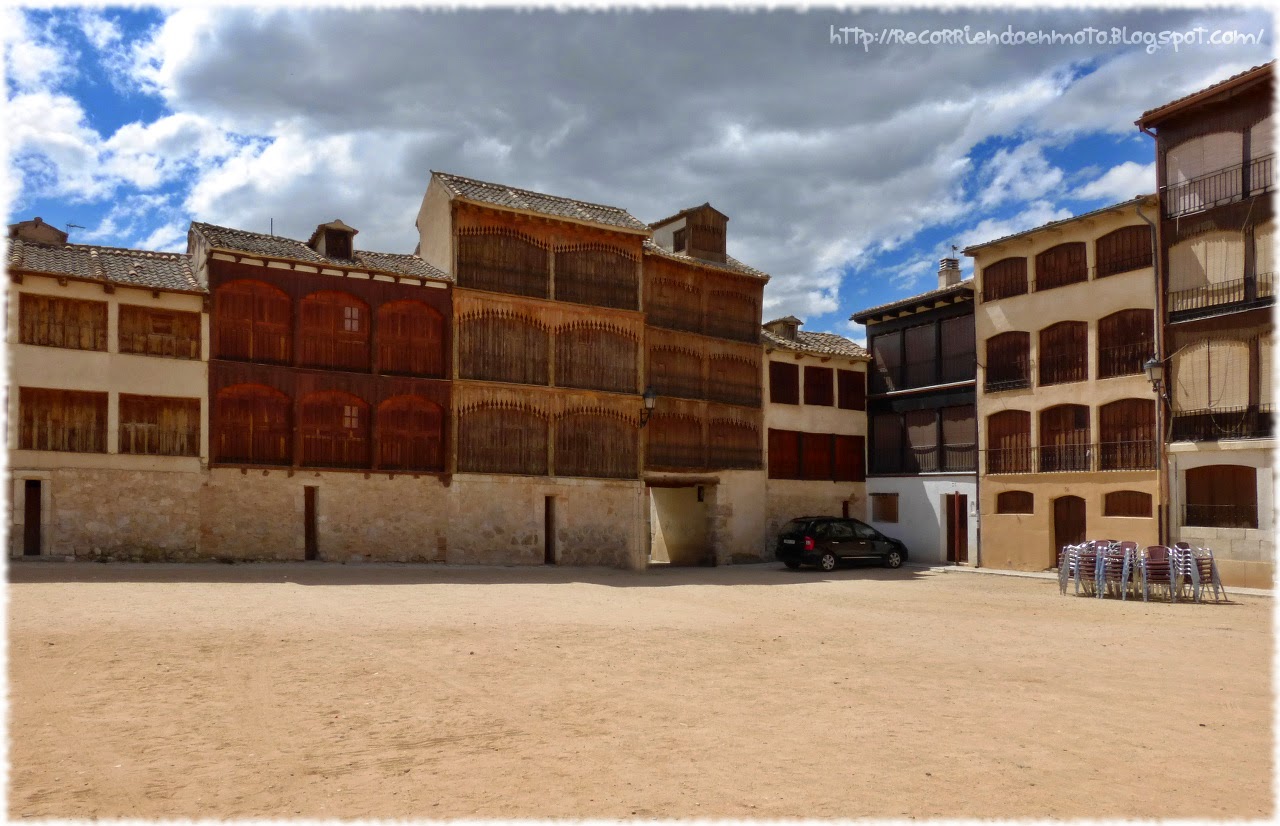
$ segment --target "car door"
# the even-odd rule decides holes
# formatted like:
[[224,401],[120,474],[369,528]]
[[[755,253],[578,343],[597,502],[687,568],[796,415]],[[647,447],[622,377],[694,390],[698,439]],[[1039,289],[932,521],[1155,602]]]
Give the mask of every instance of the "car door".
[[858,555],[864,557],[880,557],[887,549],[878,532],[866,524],[856,521],[850,521],[850,529],[858,544]]
[[851,527],[846,522],[830,522],[827,528],[827,548],[841,558],[849,558],[861,555],[858,541]]

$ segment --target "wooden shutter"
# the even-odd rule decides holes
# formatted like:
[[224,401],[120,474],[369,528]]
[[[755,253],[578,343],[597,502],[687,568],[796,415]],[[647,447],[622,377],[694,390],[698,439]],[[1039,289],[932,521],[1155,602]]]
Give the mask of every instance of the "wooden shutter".
[[976,374],[976,337],[974,315],[966,315],[941,321],[940,326],[940,380],[945,383],[974,379]]
[[319,291],[306,296],[299,305],[301,344],[300,363],[305,366],[324,367],[351,370],[369,370],[370,312],[367,304],[354,296],[340,291]]
[[200,399],[158,397],[121,394],[119,398],[119,453],[131,454],[182,456],[198,456],[200,444]]
[[906,469],[910,472],[934,472],[940,470],[938,458],[938,418],[936,409],[905,412],[904,422],[910,454],[910,461]]
[[1230,465],[1212,465],[1187,469],[1186,474],[1186,499],[1185,524],[1195,526],[1257,529],[1258,525],[1257,500],[1257,472],[1253,467]]
[[693,350],[680,347],[656,347],[651,350],[648,367],[649,373],[649,383],[659,395],[689,398],[699,398],[703,397],[702,362],[700,355]]
[[1129,469],[1153,469],[1155,465],[1155,401],[1151,399],[1124,399],[1101,406],[1099,410],[1100,444],[1100,470]]
[[555,472],[557,476],[574,476],[604,478],[636,478],[638,473],[638,428],[634,422],[603,411],[581,411],[562,416],[556,421],[555,452]]
[[804,405],[833,406],[833,368],[810,366],[804,366]]
[[800,436],[799,432],[769,428],[768,434],[768,477],[776,479],[800,479]]
[[118,333],[119,352],[186,359],[199,359],[201,355],[201,317],[199,313],[157,309],[124,304],[119,305]]
[[1041,472],[1074,471],[1089,470],[1089,450],[1090,444],[1089,421],[1089,410],[1088,406],[1066,404],[1045,409],[1040,412],[1040,438],[1039,442],[1040,468]]
[[214,291],[214,356],[220,358],[287,364],[291,357],[291,324],[292,304],[286,293],[266,283],[249,280],[237,280],[222,285]]
[[502,311],[488,311],[463,318],[458,324],[459,377],[526,384],[547,385],[549,380],[549,333],[545,327],[532,319]]
[[634,256],[621,249],[605,245],[592,244],[586,246],[555,250],[555,295],[557,300],[630,310],[638,310],[638,265]]
[[694,416],[674,414],[654,414],[648,425],[648,436],[646,466],[695,469],[704,466],[705,461],[701,421]]
[[457,239],[458,286],[542,298],[549,297],[550,252],[543,244],[518,232],[495,228],[460,229]]
[[991,264],[984,268],[981,273],[983,301],[992,301],[1027,293],[1028,282],[1027,273],[1027,259],[1023,257],[1011,257]]
[[1151,229],[1145,225],[1136,225],[1118,229],[1099,238],[1096,242],[1095,252],[1097,277],[1103,277],[1152,266]]
[[988,339],[986,345],[986,365],[985,388],[990,391],[1025,387],[1029,385],[1029,370],[1030,360],[1029,351],[1030,333],[1022,331],[1010,331]]
[[872,392],[889,392],[901,389],[902,341],[902,332],[883,333],[870,338],[870,347],[873,357]]
[[1087,350],[1088,344],[1087,322],[1065,321],[1041,330],[1039,338],[1039,384],[1046,385],[1086,380],[1088,372]]
[[882,413],[874,416],[871,421],[873,446],[871,454],[870,470],[874,473],[898,473],[904,469],[903,456],[905,444],[905,436],[902,417],[892,413]]
[[937,327],[934,323],[909,328],[904,331],[904,364],[905,368],[904,387],[916,387],[934,384],[938,382],[938,358],[936,342]]
[[443,377],[445,373],[445,327],[443,315],[425,302],[413,300],[387,302],[378,308],[376,344],[378,371],[384,373],[431,377]]
[[1035,286],[1037,291],[1059,287],[1088,280],[1086,252],[1086,244],[1082,242],[1070,242],[1055,246],[1038,254],[1035,259],[1036,265]]
[[707,389],[707,398],[731,404],[759,407],[760,402],[759,379],[759,364],[734,356],[719,355],[711,358],[709,364],[709,385]]
[[762,459],[758,432],[755,427],[748,423],[723,419],[713,419],[708,426],[708,465],[713,468],[755,469],[760,467]]
[[107,306],[105,302],[87,301],[24,293],[19,297],[19,311],[20,343],[83,350],[107,351]]
[[838,369],[837,376],[838,405],[841,409],[860,410],[866,410],[866,372],[860,371]]
[[419,471],[444,471],[444,412],[441,407],[426,399],[412,395],[400,395],[385,400],[377,407],[377,467],[384,470]]
[[769,365],[770,387],[770,402],[776,404],[799,404],[799,368],[798,364],[780,362],[770,360]]
[[288,465],[292,454],[291,401],[286,395],[272,388],[254,384],[241,384],[219,390],[214,401],[214,419],[211,443],[211,451],[215,461],[241,464]]
[[306,466],[354,468],[370,467],[370,428],[369,405],[357,396],[339,391],[323,391],[310,394],[302,398],[299,405],[299,426],[302,454],[300,463]]
[[546,420],[536,412],[525,408],[491,406],[466,411],[459,417],[458,434],[458,470],[464,472],[491,473],[506,473],[520,475],[546,475],[548,468],[548,429]]
[[1125,375],[1140,374],[1147,359],[1154,355],[1153,328],[1153,311],[1142,309],[1130,309],[1120,311],[1100,319],[1098,325],[1097,376],[1103,378]]
[[1030,415],[1029,411],[1013,410],[1004,410],[991,415],[988,419],[987,453],[988,457],[987,473],[1030,472]]
[[1124,490],[1105,493],[1104,499],[1104,516],[1113,517],[1152,517],[1152,495],[1138,491]]
[[108,393],[103,393],[31,388],[19,388],[19,410],[20,414],[19,449],[103,453],[107,452],[106,438]]
[[834,435],[835,467],[835,481],[849,481],[858,482],[865,481],[865,444],[863,436],[839,435]]
[[1034,497],[1032,493],[1025,491],[1004,491],[997,494],[997,514],[1030,514],[1034,512]]
[[802,463],[801,472],[801,478],[808,480],[832,480],[834,475],[834,454],[831,434],[802,433],[800,438]]
[[586,322],[562,329],[556,333],[556,382],[558,386],[627,393],[636,393],[638,345],[634,338],[617,329],[601,324]]

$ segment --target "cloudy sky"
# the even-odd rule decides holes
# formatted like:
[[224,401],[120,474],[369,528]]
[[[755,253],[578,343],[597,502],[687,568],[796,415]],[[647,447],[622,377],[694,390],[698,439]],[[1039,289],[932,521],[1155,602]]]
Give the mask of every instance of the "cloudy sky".
[[[37,216],[70,230],[74,242],[181,251],[191,219],[305,239],[316,225],[337,217],[360,230],[357,247],[411,253],[417,240],[413,220],[432,169],[626,208],[648,222],[707,200],[729,216],[729,253],[773,275],[766,292],[765,317],[797,314],[809,329],[862,337],[851,312],[935,287],[937,260],[948,251],[1155,190],[1152,141],[1132,124],[1142,112],[1271,58],[1274,20],[1265,12],[1221,9],[966,12],[961,10],[756,12],[653,10],[624,13],[243,8],[107,9],[0,10],[6,80],[5,125],[10,174],[0,187],[10,222]],[[1126,34],[1225,30],[1263,36],[1261,45],[1068,45],[860,44],[839,29],[930,31],[965,28],[977,32],[1125,30]]]

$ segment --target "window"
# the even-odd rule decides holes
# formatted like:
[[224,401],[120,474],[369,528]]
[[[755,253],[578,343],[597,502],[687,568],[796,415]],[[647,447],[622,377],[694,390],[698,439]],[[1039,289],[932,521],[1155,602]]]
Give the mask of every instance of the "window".
[[1095,248],[1097,276],[1099,278],[1152,266],[1152,234],[1150,228],[1144,225],[1120,228],[1097,239]]
[[898,494],[872,493],[870,497],[872,508],[872,521],[884,523],[895,523],[899,522]]
[[1248,340],[1225,338],[1213,338],[1193,342],[1176,350],[1171,357],[1171,386],[1172,406],[1175,413],[1208,410],[1242,410],[1250,403],[1252,350],[1258,345]]
[[1043,386],[1084,380],[1088,379],[1087,338],[1087,322],[1065,321],[1039,331],[1039,384]]
[[1031,471],[1030,418],[1029,411],[1013,410],[1003,410],[988,417],[987,459],[987,474],[1024,473]]
[[364,371],[369,370],[370,348],[370,336],[367,322],[369,306],[354,296],[337,290],[327,290],[308,294],[299,304],[301,339],[300,361],[301,365]]
[[863,436],[835,435],[834,440],[835,471],[834,476],[834,481],[852,481],[856,482],[865,481],[865,441]]
[[1186,526],[1258,529],[1258,514],[1256,480],[1257,472],[1253,467],[1230,465],[1212,465],[1186,470],[1186,506],[1184,522]]
[[709,375],[707,391],[707,398],[731,404],[759,407],[760,399],[759,379],[760,373],[758,363],[734,356],[720,355],[711,357],[709,364]]
[[799,404],[799,365],[774,361],[769,361],[770,402],[776,404]]
[[904,471],[903,452],[906,439],[901,415],[893,413],[880,413],[871,418],[871,427],[872,449],[870,455],[870,470],[874,473],[899,473]]
[[928,473],[940,470],[938,451],[938,417],[936,409],[908,411],[903,416],[909,451],[908,462],[905,469],[909,472],[917,472]]
[[[582,321],[559,329],[555,335],[556,371],[556,386],[629,393],[635,393],[637,386],[638,345],[634,336],[626,331],[599,323]],[[753,380],[752,389],[757,391]]]
[[1100,434],[1100,470],[1131,469],[1152,469],[1156,468],[1155,455],[1155,401],[1151,399],[1123,399],[1102,406],[1099,410]]
[[1212,231],[1178,242],[1169,248],[1167,258],[1168,276],[1167,309],[1172,312],[1198,309],[1246,300],[1245,268],[1246,248],[1244,236],[1240,231]]
[[805,366],[804,371],[804,401],[806,405],[832,406],[834,401],[833,396],[833,369],[829,368],[813,366]]
[[864,437],[835,434],[811,433],[770,429],[768,433],[769,447],[768,477],[774,479],[801,479],[815,481],[865,481]]
[[[483,311],[459,319],[457,325],[458,366],[459,377],[524,384],[548,385],[550,372],[550,337],[548,329],[537,320],[500,311]],[[677,395],[664,391],[655,380],[655,389],[662,395]]]
[[445,373],[445,325],[441,313],[423,302],[412,300],[388,302],[378,309],[376,343],[378,372],[434,377],[443,377]]
[[539,241],[515,231],[495,228],[461,229],[457,235],[457,286],[542,298],[548,298],[550,277],[550,253],[547,247]]
[[714,468],[759,469],[762,460],[758,430],[752,424],[724,419],[714,419],[709,423],[708,442],[708,466]]
[[857,410],[866,410],[866,372],[838,369],[837,376],[838,407],[842,409]]
[[182,456],[198,456],[200,445],[200,399],[171,398],[120,394],[119,400],[119,453],[131,454]]
[[977,468],[977,440],[976,407],[972,405],[958,405],[940,409],[941,427],[943,445],[941,459],[941,469],[948,472],[974,472]]
[[904,366],[905,370],[904,387],[919,387],[938,383],[937,325],[927,324],[906,329],[903,334],[904,350]]
[[215,461],[229,463],[271,465],[289,465],[292,454],[291,401],[285,394],[272,388],[256,384],[242,384],[225,388],[217,392],[214,400],[212,436],[210,448]]
[[299,405],[299,428],[302,447],[301,462],[304,466],[358,468],[371,466],[371,454],[367,418],[364,413],[368,406],[364,401],[348,393],[337,391],[323,391],[310,394],[302,398]]
[[19,449],[35,450],[107,453],[106,438],[108,394],[48,389],[19,388],[20,425]]
[[655,347],[650,352],[648,369],[649,373],[649,383],[657,394],[664,396],[674,396],[686,398],[699,398],[703,396],[702,381],[703,366],[701,357],[694,350],[674,347]]
[[555,292],[556,300],[633,310],[639,309],[639,264],[633,254],[616,247],[593,243],[587,245],[557,248],[554,253]]
[[379,469],[411,471],[415,470],[432,471],[444,471],[443,430],[444,415],[441,407],[427,400],[413,395],[402,395],[387,399],[378,406],[377,451],[377,465]]
[[[576,411],[560,417],[555,423],[555,475],[604,478],[636,478],[638,474],[638,429],[635,420],[597,410]],[[758,465],[759,457],[757,449],[756,460]]]
[[902,388],[901,378],[902,352],[902,332],[883,333],[870,338],[870,349],[872,353],[874,373],[871,378],[871,391],[877,393],[894,391]]
[[283,291],[265,283],[249,280],[236,280],[217,287],[214,294],[213,353],[218,358],[285,364],[291,360],[291,323],[292,307],[289,297]]
[[1004,491],[997,494],[997,504],[996,513],[1001,514],[1032,514],[1034,510],[1034,497],[1032,493],[1025,491]]
[[1058,245],[1037,255],[1035,285],[1037,291],[1045,290],[1085,281],[1089,278],[1086,255],[1086,244],[1082,242],[1071,242]]
[[1150,518],[1152,514],[1152,495],[1137,491],[1124,490],[1106,493],[1104,497],[1104,516],[1113,517],[1141,517]]
[[82,350],[107,351],[107,306],[105,302],[85,301],[26,293],[21,293],[19,305],[20,343]]
[[646,465],[650,467],[698,468],[704,465],[702,422],[694,416],[675,414],[655,414],[648,423]]
[[986,343],[985,389],[989,392],[1013,389],[1026,388],[1030,386],[1030,357],[1029,352],[1030,334],[1022,331],[1010,331],[988,339]]
[[688,232],[687,228],[682,228],[674,231],[673,236],[673,250],[676,252],[684,252],[687,247],[687,238]]
[[1125,375],[1142,374],[1145,361],[1154,354],[1153,329],[1153,311],[1140,309],[1131,309],[1117,312],[1101,319],[1098,324],[1098,369],[1097,374],[1099,379]]
[[770,428],[768,432],[768,477],[774,479],[800,479],[800,436],[798,432]]
[[982,298],[983,302],[996,300],[1028,293],[1027,260],[1024,256],[1014,258],[1007,258],[989,265],[982,270]]
[[119,352],[186,359],[201,359],[201,317],[199,313],[166,310],[122,304],[119,307],[119,325],[118,338]]
[[1089,410],[1088,406],[1067,404],[1048,408],[1040,412],[1040,457],[1039,468],[1041,472],[1086,471],[1090,469],[1090,449]]
[[325,249],[327,257],[338,259],[352,259],[352,235],[346,231],[330,229],[325,231]]
[[971,313],[961,316],[944,320],[939,324],[940,346],[940,380],[945,383],[973,380],[976,374],[976,358],[975,319]]

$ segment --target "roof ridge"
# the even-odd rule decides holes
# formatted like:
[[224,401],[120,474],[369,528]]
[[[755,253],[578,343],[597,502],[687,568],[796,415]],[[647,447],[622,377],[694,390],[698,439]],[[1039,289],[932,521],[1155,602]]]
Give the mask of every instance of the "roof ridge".
[[168,252],[126,247],[117,247],[101,245],[74,243],[47,243],[25,239],[9,239],[12,245],[21,244],[54,250],[67,249],[85,250],[91,253],[100,252],[115,254],[128,254],[161,257],[178,258],[190,258],[189,254],[182,252]]
[[511,186],[511,185],[484,180],[442,171],[433,171],[433,174],[498,188],[514,193],[522,193],[564,201],[585,206],[615,210],[626,212],[625,208],[603,203],[591,202],[580,199]]

